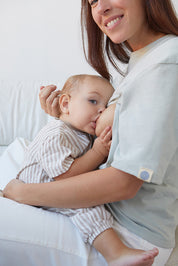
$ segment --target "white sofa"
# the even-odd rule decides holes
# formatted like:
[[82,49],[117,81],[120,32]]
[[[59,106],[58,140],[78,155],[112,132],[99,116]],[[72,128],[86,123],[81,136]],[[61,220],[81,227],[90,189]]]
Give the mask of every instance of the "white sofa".
[[[20,204],[0,196],[0,266],[81,266],[101,266],[105,266],[106,264],[102,256],[93,248],[84,244],[75,228],[66,217],[61,218],[60,214],[53,213],[42,209]],[[24,149],[31,139],[33,139],[40,128],[50,119],[40,108],[38,97],[39,88],[41,84],[57,83],[54,81],[5,81],[0,81],[0,155],[0,189],[2,189],[11,179],[15,177],[18,170],[23,159]],[[178,266],[178,243],[168,262],[167,266]],[[178,240],[178,230],[177,232],[177,242]]]

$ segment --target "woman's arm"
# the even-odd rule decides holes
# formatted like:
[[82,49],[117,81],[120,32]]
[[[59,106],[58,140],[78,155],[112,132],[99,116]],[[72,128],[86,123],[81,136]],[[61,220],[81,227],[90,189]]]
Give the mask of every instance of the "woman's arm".
[[6,187],[3,192],[4,196],[17,201],[21,203],[38,206],[43,206],[65,208],[74,208],[89,207],[106,203],[127,199],[134,197],[144,182],[132,175],[131,175],[112,167],[108,168],[94,171],[58,181],[48,183],[32,184],[25,184],[18,182],[14,180],[9,183]]

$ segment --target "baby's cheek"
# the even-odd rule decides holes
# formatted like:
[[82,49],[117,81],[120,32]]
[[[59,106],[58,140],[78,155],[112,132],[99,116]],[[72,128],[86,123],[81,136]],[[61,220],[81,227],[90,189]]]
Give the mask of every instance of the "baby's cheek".
[[96,136],[99,136],[104,129],[108,126],[111,126],[112,127],[114,116],[115,108],[115,104],[110,105],[107,109],[106,108],[98,119],[96,125],[96,131],[95,129]]

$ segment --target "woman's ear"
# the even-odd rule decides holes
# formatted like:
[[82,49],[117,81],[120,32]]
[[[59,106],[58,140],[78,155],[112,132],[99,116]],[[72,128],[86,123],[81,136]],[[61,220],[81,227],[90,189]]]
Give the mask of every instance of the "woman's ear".
[[62,94],[59,99],[59,104],[61,112],[61,113],[68,114],[69,112],[68,107],[70,99],[70,96],[67,94]]

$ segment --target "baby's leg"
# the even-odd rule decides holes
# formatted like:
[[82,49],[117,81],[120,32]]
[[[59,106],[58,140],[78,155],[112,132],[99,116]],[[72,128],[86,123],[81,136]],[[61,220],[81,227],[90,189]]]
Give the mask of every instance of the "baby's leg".
[[106,230],[112,227],[113,223],[113,218],[110,212],[107,211],[103,205],[99,206],[97,206],[92,208],[88,208],[76,209],[75,210],[76,213],[69,217],[78,229],[81,235],[84,242],[90,244],[91,246],[93,242],[96,237]]
[[123,244],[114,230],[112,229],[113,219],[112,215],[107,211],[103,205],[101,206],[97,206],[93,208],[73,209],[60,209],[60,212],[70,217],[72,221],[78,229],[82,237],[84,242],[94,246],[104,257],[110,266],[152,266],[154,259],[154,257],[158,255],[158,250],[154,249],[150,251],[138,250],[129,248]]
[[150,266],[154,263],[154,259],[158,254],[158,249],[156,248],[152,250],[148,251],[139,250],[135,249],[129,248],[122,243],[115,231],[111,228],[106,230],[96,237],[96,238],[93,243],[93,246],[104,256],[107,261],[109,266]]

